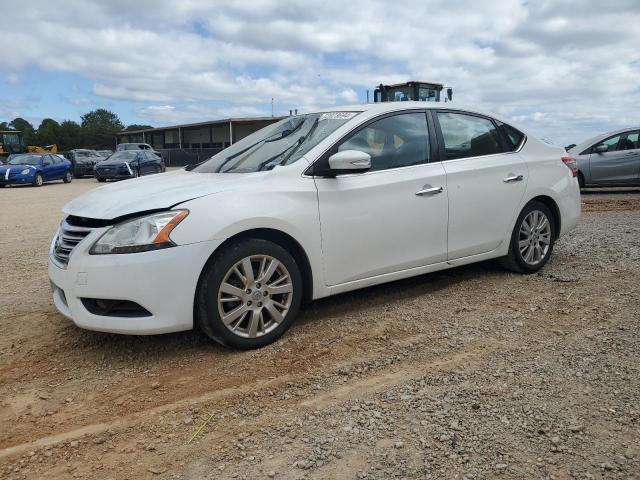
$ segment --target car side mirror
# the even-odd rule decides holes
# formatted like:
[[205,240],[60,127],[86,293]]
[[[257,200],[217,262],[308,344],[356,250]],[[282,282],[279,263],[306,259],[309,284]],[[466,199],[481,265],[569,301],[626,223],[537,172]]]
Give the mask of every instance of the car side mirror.
[[336,173],[348,173],[363,172],[371,168],[371,158],[369,154],[365,152],[357,150],[343,150],[331,155],[328,160],[330,169],[336,171]]
[[602,145],[599,145],[594,148],[594,152],[599,154],[607,152],[609,147],[607,146],[609,145],[600,144]]
[[49,162],[45,162],[44,161],[43,166],[47,167],[45,166],[49,166],[52,164]]

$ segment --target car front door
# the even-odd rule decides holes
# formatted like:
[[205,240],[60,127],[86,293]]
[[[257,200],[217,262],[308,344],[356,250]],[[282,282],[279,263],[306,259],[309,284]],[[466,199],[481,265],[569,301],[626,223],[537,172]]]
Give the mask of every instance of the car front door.
[[[612,136],[593,146],[589,159],[590,165],[590,184],[611,185],[630,185],[638,182],[638,178],[640,166],[640,151],[638,137],[638,131],[631,131]],[[606,147],[606,151],[598,151],[602,147]]]
[[489,252],[497,248],[508,236],[518,213],[518,208],[524,195],[527,179],[527,165],[518,153],[507,151],[517,149],[517,145],[507,145],[508,138],[501,135],[498,124],[490,118],[465,112],[440,110],[434,113],[440,147],[440,154],[446,174],[449,206],[448,239],[448,259],[451,260]]
[[446,260],[447,199],[444,168],[440,162],[431,163],[432,151],[427,125],[427,117],[425,111],[410,111],[374,119],[343,139],[317,162],[324,163],[331,154],[345,150],[357,150],[367,152],[371,157],[372,168],[368,172],[329,176],[314,176],[318,195],[326,285],[332,286],[440,262]]

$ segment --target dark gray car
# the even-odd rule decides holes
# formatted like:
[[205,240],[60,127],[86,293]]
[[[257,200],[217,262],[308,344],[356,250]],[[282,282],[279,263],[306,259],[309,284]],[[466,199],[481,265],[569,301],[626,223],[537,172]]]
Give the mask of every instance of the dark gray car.
[[640,128],[629,128],[599,135],[571,148],[567,151],[577,159],[577,164],[579,172],[578,176],[580,187],[611,187],[640,185]]

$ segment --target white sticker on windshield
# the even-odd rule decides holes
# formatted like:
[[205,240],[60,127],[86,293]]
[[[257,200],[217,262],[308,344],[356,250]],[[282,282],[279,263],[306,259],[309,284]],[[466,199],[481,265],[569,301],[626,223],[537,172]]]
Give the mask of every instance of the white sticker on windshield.
[[347,120],[352,118],[358,113],[354,112],[331,112],[327,113],[323,113],[318,120]]

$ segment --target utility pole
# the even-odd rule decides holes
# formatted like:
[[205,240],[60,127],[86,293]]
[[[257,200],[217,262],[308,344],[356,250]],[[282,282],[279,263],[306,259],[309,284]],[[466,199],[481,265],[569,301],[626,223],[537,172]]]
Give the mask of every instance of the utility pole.
[[272,96],[271,101],[271,117],[274,117],[274,99]]

